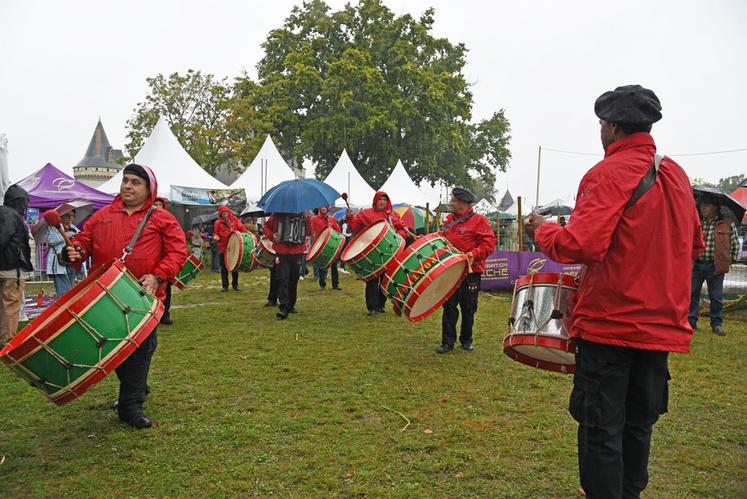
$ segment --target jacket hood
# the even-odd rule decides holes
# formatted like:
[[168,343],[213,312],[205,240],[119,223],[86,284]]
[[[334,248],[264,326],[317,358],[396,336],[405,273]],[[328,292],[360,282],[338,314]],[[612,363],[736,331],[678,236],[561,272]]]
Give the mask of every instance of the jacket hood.
[[4,198],[4,205],[11,207],[23,217],[28,207],[29,201],[28,193],[21,187],[15,184],[9,187],[6,192]]
[[[158,186],[156,177],[154,173],[151,168],[145,165],[137,165],[142,167],[145,171],[148,176],[149,186],[148,184],[149,192],[149,196],[146,200],[142,208],[146,209],[150,208],[158,197]],[[117,194],[112,204],[123,205],[123,203],[119,194]]]
[[387,198],[387,206],[385,210],[387,213],[391,213],[393,208],[392,209],[392,205],[391,200],[387,193],[383,191],[377,191],[374,196],[372,204],[372,206],[375,211],[377,202],[382,196],[386,196]]

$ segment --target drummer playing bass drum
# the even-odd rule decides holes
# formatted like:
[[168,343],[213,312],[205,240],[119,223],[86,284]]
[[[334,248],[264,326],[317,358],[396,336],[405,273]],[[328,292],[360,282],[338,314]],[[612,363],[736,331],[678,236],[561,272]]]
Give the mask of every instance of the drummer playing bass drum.
[[[150,216],[126,261],[127,268],[143,285],[146,291],[164,301],[166,284],[180,271],[187,257],[187,250],[183,233],[175,217],[165,209],[151,209],[156,199],[158,190],[155,176],[149,167],[131,163],[124,168],[120,192],[110,205],[98,210],[85,224],[83,230],[73,238],[74,247],[66,246],[65,259],[73,266],[79,266],[88,254],[92,256],[92,270],[121,256],[144,217]],[[120,419],[135,428],[140,429],[152,426],[152,422],[143,412],[150,362],[157,343],[155,331],[115,370],[120,382],[118,413]]]
[[454,247],[467,254],[470,271],[458,289],[443,306],[442,327],[442,345],[435,351],[441,355],[453,350],[456,339],[456,324],[459,317],[458,305],[461,310],[462,316],[459,339],[462,348],[467,351],[473,351],[473,331],[474,315],[477,311],[481,274],[484,269],[485,258],[495,250],[496,239],[489,222],[485,217],[473,211],[472,207],[476,196],[466,189],[457,187],[453,189],[450,201],[452,212],[445,220],[441,233]]

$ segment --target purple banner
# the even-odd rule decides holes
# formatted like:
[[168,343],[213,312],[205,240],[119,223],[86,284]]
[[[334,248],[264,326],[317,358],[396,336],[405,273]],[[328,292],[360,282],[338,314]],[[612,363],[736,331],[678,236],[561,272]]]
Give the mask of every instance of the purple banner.
[[530,273],[542,273],[549,272],[570,274],[575,275],[579,273],[581,268],[581,264],[563,264],[551,260],[541,252],[524,252],[496,251],[486,258],[485,267],[481,281],[481,290],[486,291],[511,290],[517,278]]

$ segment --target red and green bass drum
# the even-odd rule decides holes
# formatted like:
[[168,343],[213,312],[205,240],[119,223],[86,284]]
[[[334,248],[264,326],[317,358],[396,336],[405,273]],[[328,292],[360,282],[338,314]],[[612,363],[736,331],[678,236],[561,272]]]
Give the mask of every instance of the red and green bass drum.
[[182,269],[175,278],[174,285],[180,289],[184,289],[192,280],[196,278],[203,269],[203,265],[200,259],[199,259],[192,254],[190,254],[185,263]]
[[378,277],[385,272],[387,264],[402,250],[405,244],[404,239],[395,232],[386,221],[381,220],[363,230],[351,238],[342,255],[342,260],[363,280],[370,281]]
[[155,329],[163,313],[163,303],[148,293],[118,259],[96,269],[85,279],[55,301],[40,315],[23,328],[0,352],[0,360],[21,377],[40,390],[54,403],[62,405],[80,396],[120,365]]
[[311,246],[307,255],[307,262],[315,262],[318,267],[322,269],[327,269],[337,260],[344,246],[344,238],[341,234],[330,227],[328,227],[320,233]]
[[224,257],[226,267],[230,272],[239,271],[250,271],[257,267],[257,263],[253,255],[253,251],[257,245],[257,238],[252,232],[242,232],[234,231],[229,236]]
[[394,258],[388,265],[381,286],[382,290],[392,301],[395,312],[404,314],[412,322],[416,322],[429,316],[445,303],[459,287],[468,273],[467,256],[452,246],[447,239],[436,233],[419,238]]

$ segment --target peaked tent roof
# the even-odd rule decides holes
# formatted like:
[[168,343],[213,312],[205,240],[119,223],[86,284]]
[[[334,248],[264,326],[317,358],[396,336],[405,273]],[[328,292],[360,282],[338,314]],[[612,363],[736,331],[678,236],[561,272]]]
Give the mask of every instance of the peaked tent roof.
[[[368,184],[355,167],[345,149],[344,148],[336,164],[325,179],[324,182],[334,188],[340,193],[347,192],[351,206],[360,207],[366,207],[370,205],[376,191]],[[345,200],[339,199],[336,203],[337,206],[345,206]]]
[[482,199],[477,203],[473,205],[473,212],[480,214],[485,215],[496,211],[496,209],[490,202],[485,199]]
[[[165,118],[161,116],[149,137],[134,159],[134,163],[142,164],[148,166],[154,171],[158,184],[158,195],[170,198],[171,185],[207,189],[224,189],[228,187],[216,179],[208,173],[186,152],[170,129]],[[98,188],[105,192],[118,193],[123,173],[121,171]]]
[[268,134],[261,148],[250,165],[231,186],[231,188],[245,188],[247,202],[257,202],[266,191],[283,181],[296,179],[296,175],[283,158],[275,146],[269,134]]
[[406,171],[400,159],[388,178],[379,190],[386,192],[393,204],[407,203],[412,205],[424,207],[429,201],[414,182]]
[[121,169],[122,166],[113,161],[109,161],[108,157],[109,152],[112,148],[109,142],[100,119],[100,117],[84,157],[78,163],[75,167],[108,167]]
[[507,209],[512,206],[515,202],[513,198],[508,189],[506,191],[497,206],[498,210],[503,210]]
[[38,209],[49,209],[54,208],[61,204],[77,199],[90,201],[94,208],[98,209],[111,203],[114,197],[87,185],[56,168],[50,162],[43,167],[17,183],[29,193],[29,206]]

